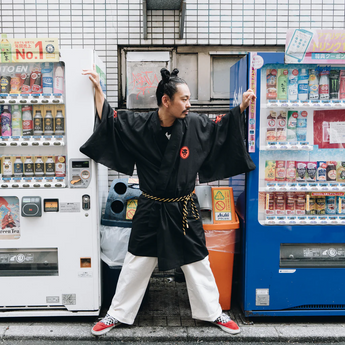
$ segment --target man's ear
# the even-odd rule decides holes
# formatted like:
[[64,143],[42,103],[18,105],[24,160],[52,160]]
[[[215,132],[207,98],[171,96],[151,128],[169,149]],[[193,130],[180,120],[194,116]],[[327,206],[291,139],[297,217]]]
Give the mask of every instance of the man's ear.
[[162,105],[167,108],[168,108],[170,100],[170,97],[168,95],[164,94],[162,97]]

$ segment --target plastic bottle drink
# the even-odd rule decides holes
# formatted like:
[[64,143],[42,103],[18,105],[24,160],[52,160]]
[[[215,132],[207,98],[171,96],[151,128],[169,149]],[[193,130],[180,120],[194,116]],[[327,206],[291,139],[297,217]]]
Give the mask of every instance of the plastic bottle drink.
[[63,67],[59,64],[57,64],[54,71],[54,93],[62,94],[64,89],[64,72]]
[[44,175],[44,164],[41,156],[37,156],[36,159],[34,166],[35,172],[35,176],[38,177],[43,177]]
[[52,114],[50,110],[47,110],[46,114],[44,118],[44,135],[53,135],[54,127],[54,120]]
[[7,34],[2,34],[2,39],[0,43],[1,58],[1,62],[4,63],[10,62],[12,61],[11,50],[11,45],[7,38]]
[[21,107],[18,105],[14,105],[12,108],[13,112],[12,113],[12,136],[21,136],[22,134],[22,122]]
[[319,85],[318,74],[315,69],[311,69],[309,72],[309,99],[311,100],[315,100],[319,99]]
[[24,79],[23,83],[21,87],[21,94],[29,94],[31,93],[30,80],[31,78],[30,73],[25,73],[23,79]]
[[12,161],[10,156],[7,156],[3,158],[2,171],[2,176],[5,177],[12,177]]
[[32,177],[34,174],[34,165],[31,156],[27,156],[24,163],[24,176],[27,177]]
[[2,75],[0,79],[0,93],[3,94],[9,94],[10,92],[11,87],[10,83],[11,81],[11,77],[8,75]]
[[308,69],[301,69],[301,71],[298,78],[298,97],[300,101],[307,101],[308,99],[308,82],[309,76],[307,70]]
[[329,71],[327,70],[322,70],[320,73],[319,92],[320,100],[325,100],[329,99]]
[[3,107],[3,111],[1,114],[1,135],[4,136],[10,136],[12,135],[12,131],[11,127],[12,123],[12,117],[9,108],[10,107],[6,105]]
[[43,89],[43,93],[46,94],[52,94],[53,92],[53,63],[46,62],[42,64],[41,73],[42,73]]
[[38,94],[42,93],[42,73],[38,71],[34,73],[36,73],[36,77],[33,85],[32,86],[32,93],[34,94]]
[[22,109],[23,114],[22,115],[22,124],[23,136],[29,136],[33,135],[33,125],[32,110],[32,106],[23,106]]
[[299,73],[298,69],[289,69],[288,72],[288,100],[291,101],[297,101],[298,97],[298,77]]
[[33,134],[36,135],[43,135],[43,118],[40,110],[38,110],[35,112],[34,119],[34,125]]
[[55,175],[55,163],[52,157],[53,156],[48,156],[46,161],[45,164],[45,173],[47,177],[54,177]]
[[22,177],[23,175],[23,163],[20,156],[17,156],[14,163],[14,177]]
[[61,110],[57,110],[56,116],[55,119],[55,135],[63,135],[64,133],[64,117]]
[[340,79],[339,94],[339,98],[341,99],[345,99],[345,70],[341,70],[340,73]]
[[287,100],[288,96],[288,70],[286,69],[278,69],[278,91],[277,89],[278,96],[278,100]]

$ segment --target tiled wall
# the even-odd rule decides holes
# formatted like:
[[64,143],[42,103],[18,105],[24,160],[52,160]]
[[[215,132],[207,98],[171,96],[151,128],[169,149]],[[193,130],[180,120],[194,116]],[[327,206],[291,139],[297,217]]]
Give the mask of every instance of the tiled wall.
[[180,40],[178,35],[179,25],[179,11],[148,11],[148,40],[143,40],[142,0],[1,0],[0,9],[0,31],[11,37],[59,37],[60,47],[94,48],[107,65],[108,89],[108,96],[112,106],[117,106],[117,53],[118,45],[218,45],[284,45],[286,28],[344,28],[344,0],[187,0],[187,9],[185,19],[184,39]]
[[[148,40],[143,40],[143,25],[142,0],[0,0],[0,32],[8,34],[8,37],[58,37],[61,48],[93,48],[107,65],[107,96],[112,106],[116,107],[118,103],[118,46],[141,45],[147,46],[158,45],[244,45],[255,46],[259,49],[264,45],[276,46],[285,44],[285,33],[288,28],[344,28],[344,0],[187,0],[187,7],[185,21],[184,39],[179,40],[179,11],[148,11]],[[239,181],[243,189],[243,178]],[[111,174],[110,181],[115,176]]]

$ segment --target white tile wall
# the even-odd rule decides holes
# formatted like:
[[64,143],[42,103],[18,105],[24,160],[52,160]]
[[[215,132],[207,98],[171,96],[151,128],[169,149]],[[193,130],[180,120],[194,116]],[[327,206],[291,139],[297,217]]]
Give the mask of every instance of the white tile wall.
[[289,28],[324,28],[345,29],[344,21],[345,1],[340,0],[188,0],[185,21],[184,39],[179,39],[179,11],[148,11],[147,40],[143,40],[143,27],[142,0],[1,0],[0,5],[0,33],[7,33],[9,37],[58,37],[61,48],[94,48],[107,66],[108,98],[112,106],[116,107],[118,103],[118,90],[117,86],[118,76],[117,62],[118,46],[140,45],[254,45],[259,47],[266,45],[285,45],[285,32]]
[[143,40],[142,0],[0,0],[0,31],[11,37],[34,37],[53,36],[59,38],[60,47],[94,48],[106,64],[108,80],[108,98],[111,104],[116,107],[118,102],[117,87],[118,72],[115,61],[117,57],[118,45],[257,45],[284,45],[286,28],[344,28],[344,18],[345,4],[344,0],[198,0],[187,0],[187,8],[185,22],[184,39],[178,39],[179,23],[179,11],[148,11],[148,40]]

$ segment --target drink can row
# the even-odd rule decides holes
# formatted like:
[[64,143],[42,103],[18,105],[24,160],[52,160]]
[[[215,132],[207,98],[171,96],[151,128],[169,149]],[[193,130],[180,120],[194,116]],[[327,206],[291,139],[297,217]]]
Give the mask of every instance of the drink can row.
[[269,160],[265,162],[265,181],[272,182],[274,181],[281,182],[345,182],[345,161],[299,161]]
[[338,196],[319,195],[315,196],[311,193],[301,192],[270,192],[266,194],[266,200],[265,211],[266,215],[328,215],[345,214],[345,195]]
[[1,168],[2,177],[5,178],[18,177],[16,178],[29,177],[62,177],[66,176],[66,160],[65,156],[1,156]]

